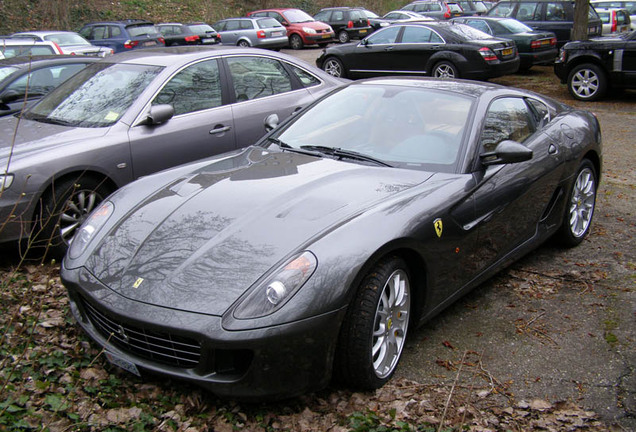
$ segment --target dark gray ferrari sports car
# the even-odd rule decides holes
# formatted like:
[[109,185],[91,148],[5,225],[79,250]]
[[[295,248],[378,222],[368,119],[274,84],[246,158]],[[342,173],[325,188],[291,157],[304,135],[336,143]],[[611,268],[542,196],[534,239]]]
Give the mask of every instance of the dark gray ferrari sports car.
[[589,112],[576,110],[541,95],[487,83],[420,78],[385,78],[354,82],[335,91],[279,125],[255,145],[145,177],[115,192],[87,219],[71,244],[60,274],[71,299],[71,309],[79,324],[106,352],[110,361],[133,373],[156,372],[198,383],[220,396],[256,399],[289,396],[325,387],[333,378],[354,388],[371,389],[382,386],[396,370],[409,329],[428,320],[467,291],[553,236],[565,246],[578,245],[590,231],[602,163],[601,136],[598,120]]

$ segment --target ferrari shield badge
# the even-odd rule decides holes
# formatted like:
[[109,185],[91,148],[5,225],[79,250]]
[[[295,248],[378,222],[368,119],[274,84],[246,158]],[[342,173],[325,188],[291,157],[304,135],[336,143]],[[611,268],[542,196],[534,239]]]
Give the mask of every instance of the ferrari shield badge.
[[441,238],[443,229],[443,224],[442,219],[438,218],[433,221],[434,225],[435,231],[438,237]]
[[134,287],[135,289],[139,287],[144,280],[143,278],[139,277],[135,282],[133,285],[133,289]]

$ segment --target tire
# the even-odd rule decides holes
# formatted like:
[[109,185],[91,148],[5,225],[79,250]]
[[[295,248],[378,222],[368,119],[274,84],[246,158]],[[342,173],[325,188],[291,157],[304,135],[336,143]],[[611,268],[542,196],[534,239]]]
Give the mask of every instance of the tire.
[[299,50],[303,48],[304,44],[302,38],[297,34],[292,34],[289,39],[289,43],[291,48],[295,50]]
[[350,40],[349,34],[344,30],[341,30],[338,34],[338,39],[340,43],[345,44],[343,43],[348,43]]
[[249,42],[245,40],[240,40],[239,42],[238,40],[237,46],[244,48],[250,47],[251,46]]
[[330,57],[325,60],[323,66],[323,70],[329,74],[335,77],[344,78],[346,77],[346,73],[343,65],[341,61],[335,57]]
[[62,258],[78,228],[92,210],[96,208],[112,191],[104,182],[92,177],[83,178],[66,180],[56,184],[42,198],[40,209],[36,223],[36,229],[34,246],[37,252],[44,256],[55,258]]
[[431,76],[438,78],[459,78],[459,74],[458,70],[454,64],[448,61],[441,61],[434,65]]
[[556,235],[557,240],[563,247],[574,247],[581,243],[589,233],[594,212],[597,187],[597,174],[594,166],[589,159],[584,159],[581,163],[567,197],[566,207],[564,213],[562,225]]
[[608,80],[604,71],[599,67],[593,64],[582,64],[573,68],[568,77],[568,89],[571,95],[576,99],[584,101],[594,101],[599,99],[605,95],[608,85]]
[[387,257],[379,262],[362,280],[348,310],[341,329],[336,354],[334,372],[338,378],[353,387],[367,390],[379,388],[389,380],[395,371],[402,353],[410,319],[411,295],[408,270],[405,262],[397,257]]

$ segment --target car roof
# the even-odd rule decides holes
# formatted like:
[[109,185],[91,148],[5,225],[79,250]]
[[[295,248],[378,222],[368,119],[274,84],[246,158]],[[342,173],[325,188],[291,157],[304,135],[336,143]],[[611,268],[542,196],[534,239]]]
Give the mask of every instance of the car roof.
[[30,67],[35,63],[41,65],[62,63],[75,62],[84,62],[82,61],[95,62],[101,60],[101,58],[88,56],[66,55],[39,55],[30,57],[24,56],[13,57],[0,60],[0,66]]
[[[490,92],[500,92],[505,89],[515,94],[519,90],[494,83],[468,80],[446,79],[439,79],[428,77],[397,77],[380,77],[354,81],[349,84],[350,86],[357,85],[366,85],[373,84],[390,85],[406,87],[434,89],[458,93],[474,97],[479,97]],[[458,81],[462,84],[461,88],[457,86]]]
[[40,36],[44,36],[54,34],[78,34],[75,32],[70,31],[54,30],[39,30],[35,31],[24,31],[13,33],[13,36],[18,36],[23,34],[27,34]]
[[92,23],[87,23],[86,26],[96,25],[111,24],[116,24],[128,26],[129,25],[145,24],[150,25],[154,25],[153,21],[134,19],[128,19],[124,20],[101,21],[90,22]]
[[283,54],[256,48],[244,48],[228,45],[216,45],[212,46],[187,46],[150,48],[139,50],[134,50],[115,54],[106,58],[102,61],[108,63],[119,63],[140,64],[166,67],[175,64],[175,56],[181,57],[184,62],[188,62],[216,55],[231,55],[233,54],[273,56],[293,62],[297,62],[297,58]]

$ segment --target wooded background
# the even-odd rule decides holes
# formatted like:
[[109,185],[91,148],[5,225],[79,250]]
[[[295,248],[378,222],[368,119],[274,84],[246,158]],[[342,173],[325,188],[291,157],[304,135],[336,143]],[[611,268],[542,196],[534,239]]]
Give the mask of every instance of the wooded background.
[[222,18],[241,16],[252,10],[279,7],[292,7],[301,9],[312,15],[323,7],[340,6],[363,6],[381,15],[389,11],[400,8],[410,2],[406,0],[370,0],[366,1],[326,0],[311,1],[307,0],[288,0],[284,1],[266,0],[249,0],[245,1],[227,0],[126,0],[120,1],[98,0],[0,0],[0,35],[8,34],[18,31],[43,30],[68,30],[77,31],[85,23],[102,20],[115,20],[132,18],[149,20],[155,22],[183,22],[202,21],[212,24]]

